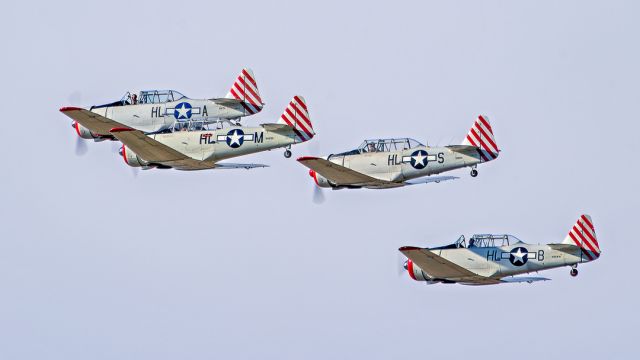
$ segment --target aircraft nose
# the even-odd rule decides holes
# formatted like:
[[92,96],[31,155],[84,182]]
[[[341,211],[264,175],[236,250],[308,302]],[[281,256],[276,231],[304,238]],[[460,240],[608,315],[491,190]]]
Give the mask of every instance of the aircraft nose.
[[309,176],[313,178],[315,178],[315,174],[316,174],[314,170],[309,170]]

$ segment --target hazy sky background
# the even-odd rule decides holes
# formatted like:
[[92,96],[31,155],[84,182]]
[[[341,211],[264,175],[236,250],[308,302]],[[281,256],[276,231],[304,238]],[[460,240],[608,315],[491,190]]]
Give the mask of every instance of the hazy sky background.
[[[374,359],[517,356],[522,359],[576,357],[593,359],[635,353],[639,318],[637,285],[638,159],[640,56],[640,6],[635,1],[511,1],[273,2],[108,1],[108,5],[64,1],[28,3],[13,1],[3,5],[1,73],[5,128],[0,133],[4,163],[0,186],[0,359],[204,359],[361,358]],[[69,119],[57,111],[62,106],[99,104],[116,100],[129,89],[173,88],[195,98],[224,96],[242,66],[253,67],[266,107],[262,113],[244,120],[246,125],[275,121],[293,94],[305,95],[318,136],[309,143],[293,147],[294,156],[350,150],[371,137],[409,136],[430,144],[460,143],[478,113],[489,115],[501,153],[499,160],[479,167],[479,176],[471,179],[467,169],[454,172],[461,180],[383,191],[327,191],[324,205],[312,204],[313,184],[305,167],[275,151],[235,160],[271,164],[270,168],[247,171],[144,171],[135,176],[108,143],[87,143],[90,151],[81,158],[74,154],[76,136]],[[473,287],[445,285],[427,286],[398,275],[398,246],[433,246],[453,242],[459,235],[486,232],[511,233],[530,243],[560,242],[582,212],[591,213],[604,255],[597,261],[580,267],[580,276],[571,279],[568,267],[540,274],[554,279],[545,283]]]

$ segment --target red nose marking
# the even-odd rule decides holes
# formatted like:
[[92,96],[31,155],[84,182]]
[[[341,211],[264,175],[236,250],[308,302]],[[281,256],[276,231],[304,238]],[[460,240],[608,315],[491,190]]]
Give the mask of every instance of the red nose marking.
[[315,171],[313,170],[309,170],[309,174],[314,180],[317,186],[319,186],[317,178],[317,175]]
[[408,259],[410,260],[407,260],[407,270],[410,276],[413,280],[417,280],[414,273],[413,264],[412,260]]
[[74,122],[73,127],[75,128],[77,133],[79,137],[82,137],[80,133],[79,126],[80,125],[76,122]]
[[124,160],[127,165],[129,165],[126,154],[126,147],[124,144],[122,147],[122,155]]

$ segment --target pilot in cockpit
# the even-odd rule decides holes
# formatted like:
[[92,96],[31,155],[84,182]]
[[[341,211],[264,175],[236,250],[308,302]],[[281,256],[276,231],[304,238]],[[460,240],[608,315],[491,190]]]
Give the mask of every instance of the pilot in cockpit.
[[374,143],[369,143],[367,147],[367,152],[376,152],[376,148]]
[[469,239],[469,243],[468,247],[474,247],[475,239],[472,237],[473,238]]
[[133,105],[136,105],[137,103],[137,93],[136,95],[135,93],[131,95],[131,101]]

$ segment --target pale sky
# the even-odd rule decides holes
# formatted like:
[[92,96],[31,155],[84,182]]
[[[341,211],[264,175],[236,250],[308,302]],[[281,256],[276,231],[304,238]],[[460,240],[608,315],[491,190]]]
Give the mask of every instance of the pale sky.
[[[6,127],[0,134],[4,158],[0,195],[0,359],[390,359],[516,356],[521,359],[633,357],[637,338],[639,293],[635,285],[640,171],[635,161],[638,149],[640,82],[640,5],[633,1],[518,1],[268,2],[110,1],[108,5],[64,1],[33,3],[13,1],[3,6],[1,71]],[[266,169],[187,172],[150,170],[134,174],[109,143],[87,143],[89,150],[82,158],[75,155],[76,134],[59,108],[68,105],[88,106],[117,100],[130,89],[172,88],[194,98],[223,97],[242,66],[253,68],[266,107],[260,114],[244,119],[246,125],[275,121],[293,94],[305,96],[317,135],[311,142],[293,147],[294,159],[285,159],[280,150],[234,160],[270,164]],[[510,233],[529,243],[561,242],[581,212],[591,214],[603,253],[599,260],[579,267],[580,276],[571,279],[568,267],[541,273],[552,282],[476,287],[445,285],[428,286],[398,274],[400,245],[437,246],[455,241],[460,234]],[[382,191],[326,191],[324,205],[312,203],[313,181],[294,157],[351,150],[365,138],[407,136],[434,145],[459,144],[480,112],[490,117],[501,154],[498,160],[479,167],[479,176],[471,179],[468,169],[451,172],[460,180]]]

